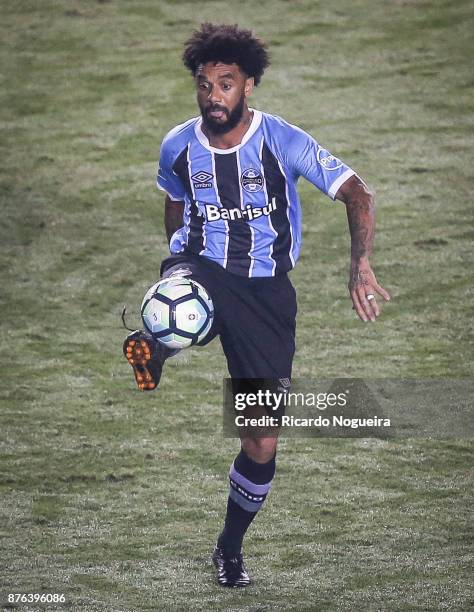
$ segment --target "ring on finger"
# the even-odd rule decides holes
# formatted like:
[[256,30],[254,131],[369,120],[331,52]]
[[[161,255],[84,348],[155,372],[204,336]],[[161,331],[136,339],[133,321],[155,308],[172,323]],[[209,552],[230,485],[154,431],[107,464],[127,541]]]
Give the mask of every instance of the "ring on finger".
[[375,299],[375,295],[373,294],[367,294],[366,297],[368,301],[374,300]]

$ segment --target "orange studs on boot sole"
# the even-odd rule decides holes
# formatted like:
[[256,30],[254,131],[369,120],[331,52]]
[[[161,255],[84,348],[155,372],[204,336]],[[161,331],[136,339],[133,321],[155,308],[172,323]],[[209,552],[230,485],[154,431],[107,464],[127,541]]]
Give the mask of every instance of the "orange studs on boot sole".
[[135,340],[131,339],[124,342],[123,352],[125,357],[133,369],[138,388],[143,391],[153,390],[157,386],[147,366],[152,357],[152,350],[146,340],[141,340],[139,343]]

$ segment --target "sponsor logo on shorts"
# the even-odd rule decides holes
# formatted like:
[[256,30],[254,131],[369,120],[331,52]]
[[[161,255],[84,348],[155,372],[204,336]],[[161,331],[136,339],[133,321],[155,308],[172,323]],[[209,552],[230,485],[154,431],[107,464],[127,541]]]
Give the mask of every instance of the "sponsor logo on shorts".
[[240,179],[241,185],[244,190],[249,193],[254,193],[260,191],[263,187],[263,178],[260,172],[252,168],[250,168],[243,171]]
[[218,205],[204,204],[207,221],[211,222],[221,220],[231,221],[238,220],[251,221],[262,216],[269,216],[277,207],[276,197],[273,197],[271,201],[264,207],[257,207],[253,208],[249,203],[243,208],[230,208],[230,209],[217,206]]
[[318,147],[317,154],[317,160],[322,167],[326,170],[331,171],[337,170],[343,166],[342,162],[336,157],[330,154],[327,150]]
[[212,184],[211,180],[213,179],[213,175],[205,171],[199,171],[191,176],[192,182],[193,180],[193,185],[195,189],[202,189],[211,188]]

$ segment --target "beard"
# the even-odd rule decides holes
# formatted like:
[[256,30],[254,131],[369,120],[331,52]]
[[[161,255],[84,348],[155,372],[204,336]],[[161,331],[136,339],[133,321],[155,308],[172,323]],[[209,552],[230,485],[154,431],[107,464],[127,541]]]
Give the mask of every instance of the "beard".
[[[236,127],[242,118],[244,109],[245,97],[243,94],[232,111],[230,111],[226,108],[218,105],[209,105],[204,107],[200,107],[203,122],[207,130],[214,135],[219,135],[227,133]],[[221,123],[212,118],[208,113],[214,110],[219,110],[225,113],[227,119],[225,122]]]

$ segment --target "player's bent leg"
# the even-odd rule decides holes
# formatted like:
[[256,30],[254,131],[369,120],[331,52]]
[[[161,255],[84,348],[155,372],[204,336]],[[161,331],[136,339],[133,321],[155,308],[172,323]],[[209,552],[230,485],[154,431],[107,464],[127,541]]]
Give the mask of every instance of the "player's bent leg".
[[141,312],[146,330],[135,330],[126,337],[123,347],[123,353],[133,370],[138,388],[144,391],[150,391],[157,388],[161,378],[164,362],[182,349],[195,344],[207,344],[216,334],[214,322],[214,310],[212,301],[206,288],[196,280],[197,272],[184,263],[178,263],[165,269],[162,278],[148,290],[143,301]]

